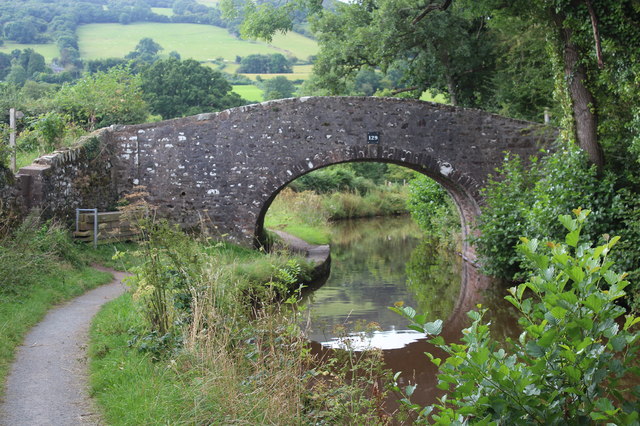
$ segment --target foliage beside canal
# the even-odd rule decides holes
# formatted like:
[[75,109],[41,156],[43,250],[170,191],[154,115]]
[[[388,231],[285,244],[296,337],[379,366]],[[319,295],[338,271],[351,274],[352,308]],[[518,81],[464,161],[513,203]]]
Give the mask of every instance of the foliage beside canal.
[[[383,400],[386,391],[383,384],[384,373],[376,360],[376,351],[350,360],[350,365],[332,361],[321,365],[312,359],[298,321],[296,284],[307,269],[303,260],[277,254],[271,255],[209,240],[190,237],[165,224],[147,224],[148,241],[139,249],[140,262],[131,281],[132,292],[109,304],[97,317],[91,331],[91,375],[92,391],[101,404],[109,424],[173,424],[180,423],[213,424],[239,423],[256,424],[381,423],[380,405],[370,398],[374,389]],[[352,382],[356,370],[368,372]]]
[[484,309],[468,312],[472,325],[464,330],[461,343],[446,342],[439,336],[443,321],[430,321],[410,307],[395,307],[391,309],[411,320],[413,328],[434,337],[429,341],[446,353],[447,357],[442,359],[426,354],[439,368],[438,387],[449,392],[434,404],[425,408],[405,402],[416,413],[420,422],[447,425],[454,423],[508,424],[638,424],[640,417],[638,406],[640,400],[638,344],[640,340],[640,318],[626,312],[617,302],[624,297],[628,274],[617,272],[610,253],[620,237],[608,238],[603,245],[594,247],[580,238],[589,211],[577,209],[573,220],[569,215],[560,216],[560,221],[567,231],[564,243],[546,242],[522,237],[518,249],[534,271],[526,282],[510,289],[507,298],[517,309],[522,332],[517,340],[508,341],[505,348],[490,335],[490,327],[483,321]]
[[382,186],[363,194],[356,192],[333,192],[325,194],[319,194],[309,190],[296,192],[289,188],[285,188],[276,198],[270,207],[265,219],[265,227],[275,229],[282,229],[312,244],[326,244],[330,242],[327,227],[328,221],[345,219],[407,214],[406,206],[407,188],[401,185],[394,185],[389,187]]
[[540,159],[532,159],[533,163],[525,169],[525,161],[516,156],[507,154],[504,162],[497,175],[490,180],[485,191],[486,201],[478,222],[479,232],[474,241],[484,272],[508,280],[518,279],[527,269],[527,263],[521,263],[522,255],[514,249],[520,236],[558,240],[564,238],[564,228],[557,221],[558,216],[578,206],[592,211],[592,219],[585,226],[583,233],[590,241],[603,241],[605,235],[618,235],[622,237],[621,248],[614,253],[615,261],[631,275],[627,303],[640,305],[640,247],[637,243],[640,238],[640,198],[625,183],[624,176],[608,171],[600,173],[595,166],[589,163],[586,154],[575,146],[565,144],[552,153]]

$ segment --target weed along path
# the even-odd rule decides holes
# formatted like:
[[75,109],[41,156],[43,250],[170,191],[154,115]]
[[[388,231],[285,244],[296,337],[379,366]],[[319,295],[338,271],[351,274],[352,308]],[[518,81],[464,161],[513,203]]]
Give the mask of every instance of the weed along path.
[[5,396],[0,406],[0,425],[6,426],[25,425],[92,425],[101,424],[100,417],[89,396],[87,378],[86,352],[89,326],[92,318],[103,304],[123,293],[125,288],[121,281],[127,274],[99,267],[114,274],[114,280],[110,283],[94,289],[75,299],[50,311],[43,320],[30,331],[19,349],[7,381]]

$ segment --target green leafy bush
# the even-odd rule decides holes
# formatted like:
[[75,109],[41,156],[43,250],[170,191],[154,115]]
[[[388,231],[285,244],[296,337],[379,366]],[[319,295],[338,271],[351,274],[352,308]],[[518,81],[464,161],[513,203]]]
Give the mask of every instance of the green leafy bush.
[[[523,330],[517,341],[509,341],[506,349],[490,336],[489,324],[482,324],[484,310],[468,312],[473,324],[464,331],[461,343],[446,343],[442,337],[434,337],[429,341],[445,352],[447,356],[444,360],[427,354],[439,368],[438,387],[449,392],[436,403],[424,408],[404,400],[405,404],[418,413],[419,421],[440,424],[639,424],[640,387],[635,386],[640,375],[638,364],[638,349],[640,316],[625,315],[625,309],[616,302],[626,295],[624,290],[629,284],[625,274],[617,273],[609,256],[619,237],[612,238],[596,247],[581,241],[581,233],[589,211],[577,209],[573,220],[569,215],[558,218],[567,231],[564,243],[543,243],[537,239],[522,238],[518,250],[534,267],[534,272],[525,283],[510,289],[507,298],[520,313],[518,322]],[[427,322],[425,315],[419,315],[410,307],[390,308],[412,321],[411,328],[430,335],[438,335],[442,328],[442,320]]]
[[42,223],[37,216],[31,215],[26,218],[19,227],[0,237],[0,292],[15,291],[37,280],[45,271],[52,268],[60,261],[64,261],[76,266],[84,264],[78,250],[71,240],[67,231],[60,226],[49,222]]
[[585,228],[586,236],[592,240],[605,233],[614,233],[619,228],[618,213],[612,211],[611,207],[615,193],[615,178],[611,175],[599,176],[595,167],[590,165],[583,151],[574,146],[568,145],[540,159],[533,158],[527,169],[520,158],[507,154],[497,177],[491,177],[484,193],[486,201],[478,222],[480,235],[473,240],[485,272],[494,276],[510,280],[517,277],[520,267],[520,257],[514,249],[518,241],[516,236],[561,238],[563,231],[554,218],[576,206],[590,209],[596,219]]
[[356,191],[363,194],[374,188],[373,183],[369,180],[356,174],[351,168],[342,166],[319,169],[302,176],[290,184],[295,191],[301,191],[310,190],[320,194],[338,191]]
[[140,75],[132,75],[128,69],[123,67],[114,67],[105,72],[100,72],[83,77],[72,84],[64,84],[54,97],[54,103],[56,110],[68,115],[73,121],[85,127],[89,130],[114,124],[131,124],[145,122],[149,113],[148,107],[142,96]]
[[43,148],[48,152],[55,150],[59,145],[65,133],[67,122],[66,117],[58,113],[51,111],[40,116],[33,122],[31,126],[35,133],[40,137],[43,142]]

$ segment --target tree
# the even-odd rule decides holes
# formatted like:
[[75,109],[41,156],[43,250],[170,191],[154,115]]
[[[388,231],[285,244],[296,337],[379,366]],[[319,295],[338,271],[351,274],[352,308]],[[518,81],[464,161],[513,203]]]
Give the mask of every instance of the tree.
[[595,33],[595,42],[599,45],[599,39],[590,9],[590,0],[563,0],[551,3],[542,0],[501,3],[494,0],[486,0],[470,6],[483,13],[501,13],[521,18],[530,25],[539,25],[539,31],[548,31],[550,46],[562,64],[564,75],[560,85],[567,95],[568,105],[568,116],[572,118],[571,129],[576,141],[582,149],[586,151],[591,162],[601,169],[604,164],[603,150],[598,141],[596,101],[589,86],[588,66],[589,56],[584,45],[577,40],[576,33],[584,24],[593,25]]
[[11,70],[7,76],[6,79],[7,82],[20,86],[24,85],[28,77],[27,73],[24,67],[17,62],[18,61],[13,61],[12,65]]
[[140,76],[132,75],[126,67],[114,67],[105,72],[99,72],[84,77],[73,84],[65,84],[56,95],[54,101],[57,109],[61,112],[69,115],[74,121],[83,125],[89,130],[114,124],[131,124],[144,122],[148,115],[148,106],[142,97],[142,92],[140,86]]
[[11,70],[11,65],[12,57],[9,55],[5,53],[0,52],[0,80],[4,80]]
[[146,38],[141,39],[138,43],[135,48],[135,52],[141,55],[147,54],[153,56],[158,54],[163,48],[151,38],[146,37]]
[[128,53],[124,59],[133,60],[137,62],[144,62],[149,63],[153,62],[158,59],[158,54],[163,48],[151,38],[144,38],[139,41],[134,50]]
[[269,55],[257,54],[252,54],[240,59],[240,66],[237,71],[240,73],[291,73],[292,70],[291,66],[284,55],[278,53]]
[[26,61],[21,61],[26,70],[27,76],[32,79],[36,73],[46,72],[45,60],[44,57],[40,54],[36,52],[31,49],[26,49],[23,53],[25,57]]
[[34,25],[32,25],[30,21],[26,19],[22,19],[17,21],[12,21],[5,24],[4,28],[4,32],[6,39],[13,40],[19,43],[33,43],[36,39],[38,32]]
[[92,74],[100,71],[105,72],[110,69],[119,66],[124,66],[127,61],[121,58],[105,58],[103,59],[96,59],[90,60],[86,62],[86,71]]
[[292,97],[295,90],[295,85],[289,80],[283,76],[278,76],[269,80],[264,80],[263,84],[264,92],[264,99],[267,100],[287,98]]
[[[311,24],[321,48],[314,66],[314,85],[330,94],[347,94],[361,68],[380,69],[384,72],[399,62],[403,63],[405,83],[423,90],[415,92],[418,96],[424,89],[431,89],[448,94],[452,103],[467,106],[481,106],[491,91],[491,78],[495,61],[493,36],[487,29],[482,18],[469,18],[457,9],[433,12],[434,19],[415,25],[411,22],[421,11],[420,6],[411,0],[370,0],[337,4],[335,11],[321,11]],[[262,11],[244,8],[245,20],[242,27],[245,34],[265,38],[262,30],[254,28],[261,18],[255,17]],[[287,25],[274,19],[267,28],[273,31],[287,30]],[[297,2],[307,8],[313,2]],[[287,2],[292,8],[296,2]],[[286,7],[281,13],[288,14]]]
[[171,58],[157,61],[142,73],[142,89],[153,113],[159,114],[165,119],[196,114],[198,113],[216,111],[240,105],[245,103],[237,94],[232,92],[232,87],[224,78],[221,73],[205,66],[192,59],[182,61]]

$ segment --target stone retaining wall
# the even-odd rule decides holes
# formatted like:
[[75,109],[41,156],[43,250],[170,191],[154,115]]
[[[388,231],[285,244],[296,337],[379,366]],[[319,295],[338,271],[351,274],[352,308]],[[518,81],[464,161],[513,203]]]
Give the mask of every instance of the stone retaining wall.
[[75,208],[97,208],[101,211],[112,210],[119,199],[116,182],[113,173],[112,152],[109,146],[103,143],[107,129],[103,129],[80,139],[75,147],[61,149],[37,159],[29,166],[19,169],[17,176],[20,182],[20,188],[28,208],[39,207],[45,218],[53,217],[70,222],[75,218]]

